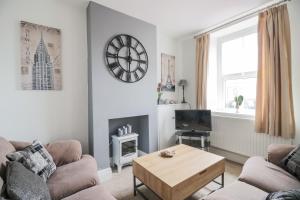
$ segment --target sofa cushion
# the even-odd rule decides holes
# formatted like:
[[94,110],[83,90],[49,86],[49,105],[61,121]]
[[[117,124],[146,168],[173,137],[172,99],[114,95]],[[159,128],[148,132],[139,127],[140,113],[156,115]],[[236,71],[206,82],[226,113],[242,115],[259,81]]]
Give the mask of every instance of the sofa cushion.
[[49,179],[47,183],[49,188],[52,199],[56,200],[64,198],[84,189],[94,186],[98,183],[97,166],[96,162],[94,158],[88,155],[83,155],[80,160],[69,164],[58,167],[57,169]]
[[204,199],[207,200],[265,200],[268,194],[268,193],[265,192],[257,188],[245,183],[238,181],[236,181],[230,185],[216,191]]
[[21,151],[19,151],[12,153],[7,154],[7,158],[12,161],[17,161],[23,164],[26,168],[30,170],[34,173],[40,176],[46,181],[56,169],[56,165],[53,161],[52,157],[40,142],[36,141],[34,141],[32,145],[27,146],[26,148]]
[[8,161],[6,157],[7,154],[15,151],[15,149],[11,143],[10,143],[5,139],[1,137],[0,138],[0,176],[4,179],[5,179],[5,175],[6,163]]
[[[45,147],[47,150],[51,155],[56,166],[60,166],[73,162],[77,161],[81,158],[82,154],[82,150],[80,142],[76,140],[61,140],[59,141],[58,141],[46,144]],[[32,144],[28,142],[12,141],[10,141],[17,151],[23,150],[25,148],[30,145]]]
[[63,199],[64,200],[94,200],[98,199],[109,200],[116,200],[102,185],[98,185],[98,186],[91,187],[82,191],[81,191]]
[[300,182],[293,176],[281,168],[271,163],[266,161],[261,157],[251,157],[245,163],[241,174],[239,180],[259,188],[267,192],[274,192],[282,190],[287,190],[300,188]]
[[298,145],[295,149],[290,152],[285,158],[283,158],[280,164],[284,169],[290,173],[295,176],[299,179],[300,179],[300,145]]
[[43,180],[42,178],[25,168],[21,163],[17,162],[10,162],[7,167],[6,179],[7,193],[10,199],[17,200],[51,200],[51,199],[47,185]]
[[74,162],[80,160],[82,153],[81,143],[79,141],[75,140],[60,140],[62,141],[58,141],[51,143],[45,145],[45,146],[49,153],[51,154],[56,165],[56,166],[60,166]]
[[295,190],[282,191],[271,193],[270,193],[266,199],[267,200],[299,200],[300,198],[300,189],[293,189]]
[[10,141],[10,142],[14,147],[16,150],[17,151],[23,150],[23,149],[32,144],[32,142],[28,142],[16,141]]
[[283,144],[270,144],[268,147],[267,151],[268,153],[268,161],[274,164],[279,166],[282,159],[287,155],[296,147],[295,145]]

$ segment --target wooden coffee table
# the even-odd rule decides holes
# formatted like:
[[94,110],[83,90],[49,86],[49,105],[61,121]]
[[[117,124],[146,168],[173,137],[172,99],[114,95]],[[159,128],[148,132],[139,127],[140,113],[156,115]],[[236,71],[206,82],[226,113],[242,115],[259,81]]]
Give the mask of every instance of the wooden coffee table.
[[[213,181],[217,183],[222,187],[224,186],[225,159],[223,157],[195,148],[182,144],[167,149],[175,151],[175,156],[171,158],[164,158],[160,156],[160,151],[156,152],[134,159],[133,164],[134,188],[134,196],[138,192],[143,198],[147,199],[139,189],[140,186],[145,185],[151,190],[160,198],[164,200],[182,200],[188,197],[209,183]],[[217,182],[214,180],[221,175],[221,183]],[[139,179],[142,183],[138,185],[136,183],[136,179]]]

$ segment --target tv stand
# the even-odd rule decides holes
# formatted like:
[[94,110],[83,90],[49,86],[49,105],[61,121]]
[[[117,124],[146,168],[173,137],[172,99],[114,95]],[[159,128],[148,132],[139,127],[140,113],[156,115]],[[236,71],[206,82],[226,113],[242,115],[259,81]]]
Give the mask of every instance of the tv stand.
[[210,143],[210,138],[209,140],[210,134],[210,132],[206,131],[199,131],[192,130],[188,131],[176,131],[175,134],[177,137],[180,145],[181,144],[183,139],[192,141],[193,140],[200,140],[201,142],[201,149],[208,151],[209,151]]

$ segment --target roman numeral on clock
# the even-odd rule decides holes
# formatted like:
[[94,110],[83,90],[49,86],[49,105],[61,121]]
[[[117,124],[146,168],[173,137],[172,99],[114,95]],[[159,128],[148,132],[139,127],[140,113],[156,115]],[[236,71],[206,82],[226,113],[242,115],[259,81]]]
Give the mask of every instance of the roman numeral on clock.
[[129,36],[126,37],[127,46],[130,47],[131,47],[132,41],[131,42],[131,37]]
[[135,45],[133,48],[136,49],[139,44],[137,41]]
[[139,78],[139,77],[136,71],[134,71],[134,76],[137,81]]
[[139,70],[143,75],[145,72],[145,70],[143,68],[139,67],[136,69]]
[[131,82],[131,73],[128,73],[127,71],[126,76],[126,80],[129,82]]
[[124,44],[123,40],[121,36],[117,36],[116,38],[118,42],[121,47],[125,45]]
[[125,71],[121,68],[116,75],[116,77],[117,77],[122,80],[123,75]]
[[121,49],[119,48],[112,42],[111,41],[110,46],[111,46],[116,50],[114,51],[118,51],[117,52]]
[[112,62],[114,63],[109,63],[109,67],[112,71],[118,67],[119,66],[117,62]]
[[142,64],[146,64],[146,61],[144,60],[139,60],[138,62]]
[[147,53],[144,51],[140,52],[137,54],[140,55]]
[[111,52],[106,52],[106,56],[112,58],[117,58],[119,56],[117,54],[109,53]]

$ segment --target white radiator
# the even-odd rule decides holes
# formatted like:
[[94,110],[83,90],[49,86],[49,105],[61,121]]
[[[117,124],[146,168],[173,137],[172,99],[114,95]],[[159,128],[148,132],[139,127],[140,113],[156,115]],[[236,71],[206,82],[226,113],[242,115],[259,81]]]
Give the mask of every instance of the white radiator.
[[212,116],[212,126],[213,130],[211,134],[211,146],[212,146],[246,156],[253,156],[257,155],[266,157],[267,153],[267,146],[272,143],[285,144],[292,144],[292,139],[284,139],[280,137],[276,137],[265,134],[261,134],[255,133],[254,127],[254,123],[253,119],[247,119],[233,118],[218,116]]

